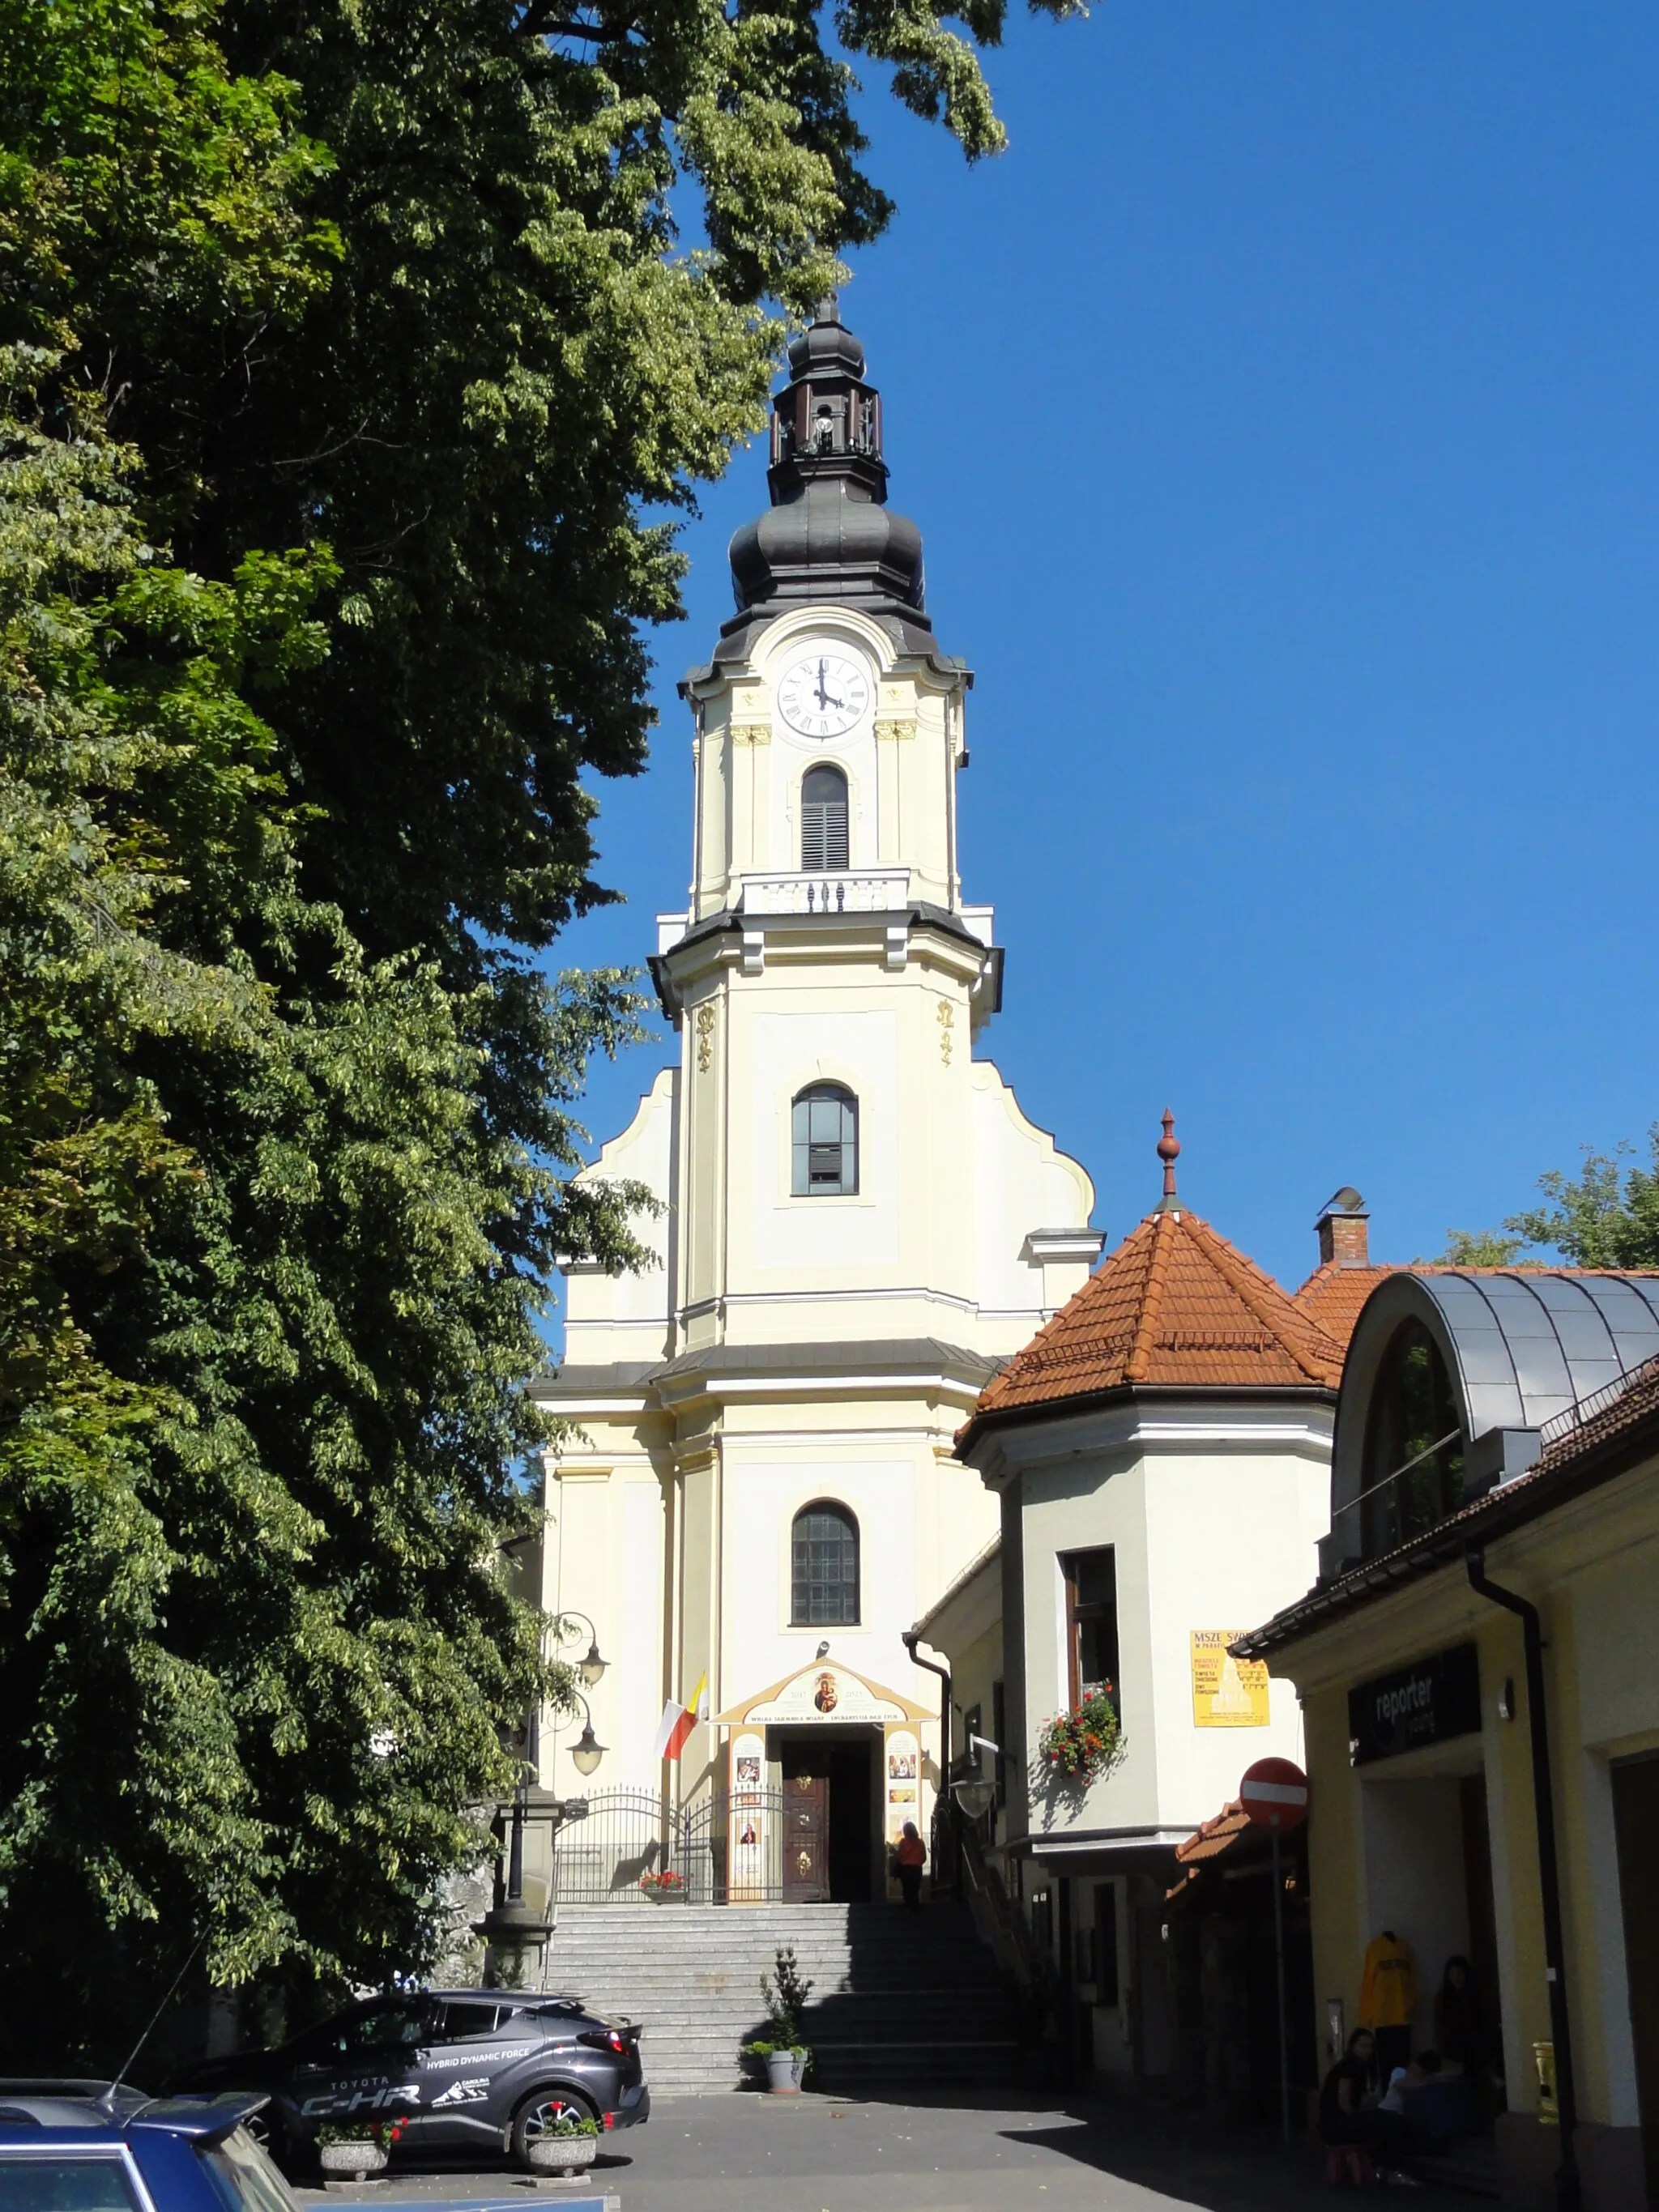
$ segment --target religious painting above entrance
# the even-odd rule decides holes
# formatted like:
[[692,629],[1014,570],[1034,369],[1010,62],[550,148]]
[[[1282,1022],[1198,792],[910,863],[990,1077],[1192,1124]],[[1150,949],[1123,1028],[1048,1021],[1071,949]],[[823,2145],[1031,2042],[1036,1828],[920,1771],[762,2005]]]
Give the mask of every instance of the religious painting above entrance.
[[1481,1722],[1478,1655],[1475,1644],[1468,1642],[1431,1656],[1407,1667],[1353,1686],[1348,1696],[1351,1763],[1356,1766],[1400,1755],[1434,1743],[1480,1731]]
[[757,1698],[735,1706],[715,1717],[718,1724],[748,1727],[786,1724],[794,1727],[916,1722],[928,1716],[895,1692],[825,1657],[762,1692]]
[[1228,1648],[1247,1631],[1194,1630],[1189,1634],[1194,1725],[1200,1728],[1267,1727],[1271,1720],[1267,1666],[1263,1662],[1233,1659]]

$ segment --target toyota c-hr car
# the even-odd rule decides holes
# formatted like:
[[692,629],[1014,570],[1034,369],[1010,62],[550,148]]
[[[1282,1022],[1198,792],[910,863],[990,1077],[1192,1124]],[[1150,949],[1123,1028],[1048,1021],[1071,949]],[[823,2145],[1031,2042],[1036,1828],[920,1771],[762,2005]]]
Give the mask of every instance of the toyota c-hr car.
[[605,2130],[636,2125],[648,2118],[650,2102],[640,2056],[638,2024],[610,2022],[589,2013],[580,1998],[501,1990],[468,1990],[387,1994],[361,2001],[273,2050],[238,2053],[190,2065],[167,2085],[171,2096],[234,2091],[264,2092],[270,2101],[257,2123],[278,2163],[290,2172],[313,2166],[318,2129],[325,2124],[362,2116],[404,2123],[394,2156],[416,2159],[426,2148],[510,2153],[523,2166],[529,2145],[561,2117],[592,2118]]

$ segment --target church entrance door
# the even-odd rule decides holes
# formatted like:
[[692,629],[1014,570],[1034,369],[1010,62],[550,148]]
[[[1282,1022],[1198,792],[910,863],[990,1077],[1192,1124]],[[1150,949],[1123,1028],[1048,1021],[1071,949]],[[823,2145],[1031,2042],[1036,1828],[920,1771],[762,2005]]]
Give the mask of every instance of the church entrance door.
[[792,1901],[868,1902],[876,1849],[874,1768],[880,1740],[864,1728],[824,1729],[784,1739],[777,1748],[785,1807],[784,1895]]
[[789,1747],[784,1759],[784,1832],[782,1855],[782,1886],[786,1902],[827,1902],[830,1894],[829,1876],[830,1784],[829,1762],[818,1746]]

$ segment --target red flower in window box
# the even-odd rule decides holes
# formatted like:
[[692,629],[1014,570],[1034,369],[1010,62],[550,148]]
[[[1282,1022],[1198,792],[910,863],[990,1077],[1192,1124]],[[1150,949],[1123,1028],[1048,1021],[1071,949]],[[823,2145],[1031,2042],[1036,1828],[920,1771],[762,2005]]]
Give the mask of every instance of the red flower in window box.
[[1038,1741],[1039,1756],[1067,1781],[1085,1787],[1109,1771],[1120,1759],[1123,1747],[1116,1713],[1111,1699],[1111,1686],[1109,1683],[1067,1712],[1054,1716],[1045,1723]]

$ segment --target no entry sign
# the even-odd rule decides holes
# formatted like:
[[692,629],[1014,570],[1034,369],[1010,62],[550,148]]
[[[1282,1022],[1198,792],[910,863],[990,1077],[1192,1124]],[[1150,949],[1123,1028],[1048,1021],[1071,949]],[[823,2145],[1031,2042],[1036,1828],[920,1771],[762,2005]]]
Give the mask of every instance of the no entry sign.
[[1282,1832],[1295,1828],[1308,1817],[1309,1784],[1305,1773],[1291,1760],[1271,1756],[1254,1763],[1246,1771],[1240,1784],[1239,1797],[1243,1811],[1254,1824]]

